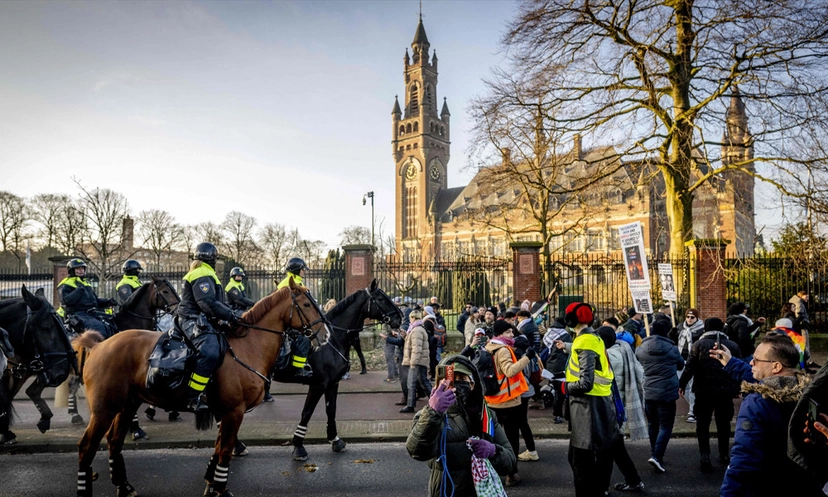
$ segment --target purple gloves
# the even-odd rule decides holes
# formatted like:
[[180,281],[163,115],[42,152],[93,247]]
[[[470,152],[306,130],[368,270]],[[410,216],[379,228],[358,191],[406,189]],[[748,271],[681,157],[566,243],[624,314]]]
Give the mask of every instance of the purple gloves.
[[471,448],[475,457],[483,459],[487,459],[492,456],[496,453],[496,446],[492,443],[482,439],[470,439],[466,442]]
[[444,380],[433,390],[429,399],[429,406],[436,412],[441,414],[445,413],[450,406],[455,403],[456,399],[455,393],[448,384],[447,380]]

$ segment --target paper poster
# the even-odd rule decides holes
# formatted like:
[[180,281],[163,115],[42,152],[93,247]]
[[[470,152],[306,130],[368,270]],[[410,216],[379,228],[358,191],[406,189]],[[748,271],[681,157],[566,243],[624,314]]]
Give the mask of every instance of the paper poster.
[[650,289],[650,283],[642,230],[640,222],[632,223],[618,227],[619,233],[619,238],[623,253],[628,283],[631,290],[638,289]]
[[636,312],[643,314],[649,314],[653,313],[653,306],[649,288],[644,289],[631,289],[631,294]]
[[672,264],[668,263],[658,263],[658,272],[662,290],[662,296],[665,301],[677,302],[677,297],[673,273]]

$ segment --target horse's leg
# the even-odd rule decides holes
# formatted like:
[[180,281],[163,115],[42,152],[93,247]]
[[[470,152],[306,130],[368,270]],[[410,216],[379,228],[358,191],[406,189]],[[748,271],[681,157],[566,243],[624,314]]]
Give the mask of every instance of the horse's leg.
[[42,399],[41,394],[46,385],[41,380],[39,375],[32,384],[27,388],[26,393],[33,402],[41,415],[41,419],[38,421],[37,426],[41,433],[44,433],[50,429],[50,420],[53,416],[52,412],[49,408],[46,402]]
[[68,412],[71,416],[71,424],[78,425],[85,423],[82,417],[78,412],[77,405],[77,393],[82,383],[81,376],[73,376],[68,385]]
[[229,470],[229,465],[237,438],[238,431],[245,413],[242,405],[236,410],[223,414],[214,453],[211,457],[204,477],[207,485],[203,495],[207,497],[233,497],[232,493],[227,489]]
[[93,472],[91,466],[100,444],[102,438],[112,424],[115,413],[102,409],[100,413],[92,412],[90,416],[90,421],[78,445],[79,451],[79,461],[77,485],[77,497],[92,497],[92,490]]
[[346,445],[346,443],[338,437],[336,425],[336,409],[339,383],[335,382],[328,387],[325,391],[327,422],[327,437],[332,446],[332,450],[335,452],[344,452]]
[[0,371],[0,445],[11,445],[16,443],[16,437],[10,429],[11,421],[13,413],[10,393],[8,387],[7,376],[5,376],[5,371]]
[[137,405],[133,404],[128,406],[126,410],[116,415],[112,425],[107,433],[108,446],[109,452],[109,466],[111,482],[117,489],[116,497],[137,497],[138,493],[134,489],[127,480],[126,470],[122,451],[125,439],[127,435],[131,430],[131,425],[139,404]]
[[308,453],[304,447],[303,442],[307,432],[307,427],[316,406],[324,393],[323,389],[319,384],[314,384],[310,386],[303,409],[300,422],[295,431],[292,442],[294,446],[293,459],[299,461],[303,461],[308,459]]

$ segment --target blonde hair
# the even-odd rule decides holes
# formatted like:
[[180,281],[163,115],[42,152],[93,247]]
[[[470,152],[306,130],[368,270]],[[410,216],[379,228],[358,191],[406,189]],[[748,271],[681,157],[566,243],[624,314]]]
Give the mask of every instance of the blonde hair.
[[414,310],[410,313],[409,318],[411,321],[416,320],[422,318],[422,314],[421,311],[417,310]]
[[199,260],[195,260],[191,263],[190,267],[190,271],[191,271],[199,267],[203,264],[203,261]]
[[325,304],[323,308],[323,312],[327,314],[332,308],[336,306],[337,302],[335,299],[329,299]]

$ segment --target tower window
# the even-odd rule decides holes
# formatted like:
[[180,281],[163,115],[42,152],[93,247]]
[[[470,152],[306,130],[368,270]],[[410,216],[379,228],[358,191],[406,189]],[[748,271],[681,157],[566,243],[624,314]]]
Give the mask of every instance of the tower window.
[[418,133],[419,131],[419,126],[418,122],[415,122],[413,125],[413,131],[414,133]]
[[412,85],[410,90],[409,101],[409,113],[406,117],[419,116],[419,97],[418,90],[416,85]]
[[414,143],[413,146],[414,149],[417,149],[418,147],[418,143]]
[[399,133],[400,135],[404,135],[405,133],[405,126],[403,125],[401,125],[399,129]]
[[408,123],[406,126],[406,133],[411,133],[412,131],[412,127],[411,123]]
[[403,238],[412,238],[417,236],[417,202],[418,194],[416,186],[406,188],[405,194],[405,201],[404,205],[405,209],[405,220]]

